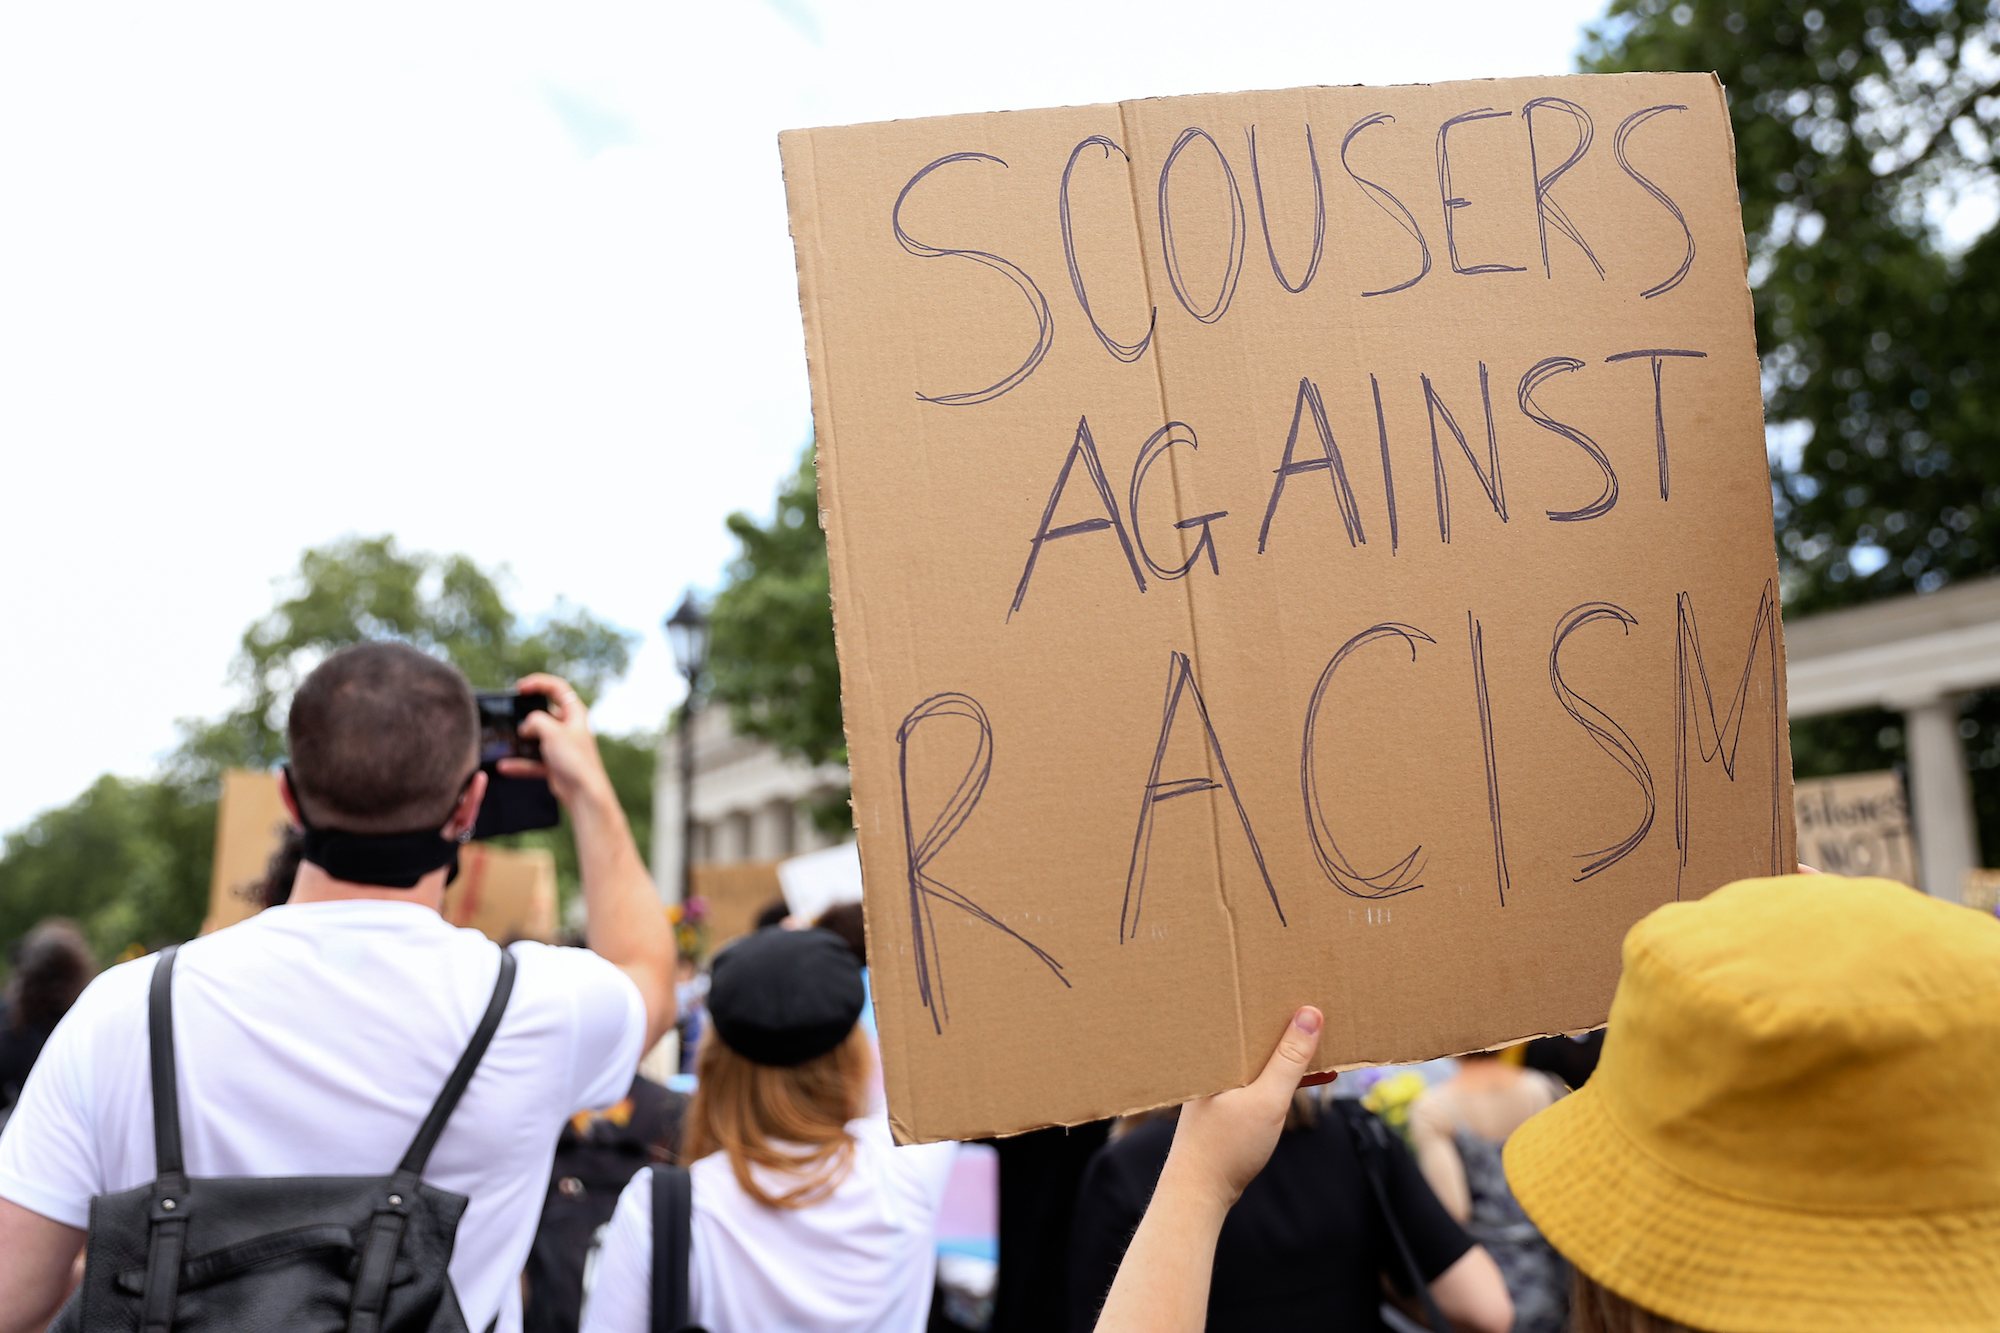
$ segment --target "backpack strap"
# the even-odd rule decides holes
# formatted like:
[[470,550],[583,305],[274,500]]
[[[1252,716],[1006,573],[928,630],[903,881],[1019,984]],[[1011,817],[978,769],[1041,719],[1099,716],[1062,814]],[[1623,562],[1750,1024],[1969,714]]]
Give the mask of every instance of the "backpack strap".
[[502,948],[498,974],[487,1007],[468,1044],[394,1174],[388,1178],[383,1199],[378,1200],[357,1267],[348,1324],[349,1333],[375,1333],[379,1331],[397,1255],[423,1169],[446,1124],[472,1078],[500,1024],[515,982],[516,960],[510,951]]
[[515,981],[517,966],[514,954],[503,948],[498,972],[487,1008],[461,1057],[433,1105],[398,1168],[398,1175],[420,1176],[445,1126],[475,1073],[501,1022]]
[[1441,1313],[1404,1234],[1388,1195],[1386,1183],[1386,1160],[1390,1151],[1389,1130],[1375,1114],[1352,1098],[1338,1098],[1333,1101],[1348,1130],[1364,1173],[1383,1216],[1413,1292],[1420,1301],[1432,1330],[1449,1330],[1452,1326]]
[[691,1178],[686,1168],[669,1164],[661,1164],[651,1167],[653,1245],[649,1333],[678,1333],[688,1327],[691,1224]]
[[156,1175],[149,1212],[149,1249],[141,1311],[140,1333],[170,1333],[176,1307],[186,1235],[189,1187],[184,1168],[179,1118],[171,1001],[171,979],[178,945],[160,951],[153,971],[148,998],[149,1051],[156,1158]]

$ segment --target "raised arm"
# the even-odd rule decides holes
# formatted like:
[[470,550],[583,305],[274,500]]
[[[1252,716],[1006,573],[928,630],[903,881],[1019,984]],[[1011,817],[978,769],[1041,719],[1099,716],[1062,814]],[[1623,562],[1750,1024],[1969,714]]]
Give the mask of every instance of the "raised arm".
[[1275,1148],[1290,1101],[1317,1050],[1323,1020],[1320,1011],[1308,1006],[1297,1010],[1259,1078],[1247,1086],[1186,1104],[1182,1109],[1173,1145],[1154,1195],[1124,1257],[1096,1326],[1097,1333],[1194,1333],[1204,1328],[1215,1248],[1224,1218],[1251,1179],[1261,1170]]
[[1469,1219],[1471,1211],[1470,1191],[1462,1160],[1453,1135],[1454,1125],[1451,1114],[1435,1092],[1427,1092],[1413,1105],[1410,1124],[1414,1153],[1421,1172],[1447,1213],[1461,1226]]
[[501,761],[501,773],[510,776],[545,776],[570,817],[577,850],[586,915],[586,939],[591,950],[624,971],[637,985],[646,1009],[647,1033],[643,1049],[650,1049],[675,1021],[674,944],[670,926],[606,772],[581,699],[566,681],[549,674],[533,674],[518,681],[519,690],[549,695],[550,711],[529,714],[519,731],[541,744],[542,763],[511,759]]

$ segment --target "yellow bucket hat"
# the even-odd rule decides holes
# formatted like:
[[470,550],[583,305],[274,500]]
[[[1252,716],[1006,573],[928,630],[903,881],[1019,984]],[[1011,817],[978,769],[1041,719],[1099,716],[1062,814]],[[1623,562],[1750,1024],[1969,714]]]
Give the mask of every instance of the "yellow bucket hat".
[[2000,921],[1885,880],[1813,875],[1738,881],[1697,902],[1667,904],[1629,931],[1601,1063],[1585,1087],[1522,1125],[1505,1146],[1505,1170],[1518,1201],[1551,1243],[1597,1283],[1658,1314],[1709,1333],[1832,1333],[1839,1330],[2000,1330]]

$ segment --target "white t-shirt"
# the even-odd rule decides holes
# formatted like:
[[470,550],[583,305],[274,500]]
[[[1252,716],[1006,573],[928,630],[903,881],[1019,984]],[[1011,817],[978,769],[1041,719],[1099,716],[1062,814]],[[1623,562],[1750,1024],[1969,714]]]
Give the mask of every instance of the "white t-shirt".
[[[856,1144],[852,1169],[828,1199],[802,1209],[777,1209],[756,1201],[739,1186],[725,1153],[714,1153],[691,1164],[690,1319],[713,1333],[921,1333],[928,1321],[935,1275],[937,1217],[958,1144],[894,1145],[885,1117],[849,1122]],[[641,1170],[622,1193],[602,1246],[581,1333],[647,1333],[652,1249],[650,1172]],[[784,1176],[753,1166],[759,1184],[773,1194],[789,1187]]]
[[[453,928],[430,908],[391,900],[281,905],[181,948],[172,981],[180,1115],[186,1168],[195,1177],[385,1175],[393,1171],[472,1035],[498,975],[499,950],[475,930]],[[425,1182],[468,1198],[449,1271],[469,1327],[482,1330],[498,1311],[502,1333],[520,1327],[519,1276],[537,1224],[561,1122],[573,1112],[612,1104],[627,1093],[644,1036],[645,1014],[639,991],[620,970],[588,951],[517,943],[517,980],[498,1031],[428,1163]],[[51,1036],[0,1139],[0,1197],[67,1225],[86,1227],[91,1196],[138,1186],[155,1178],[146,1007],[154,957],[111,968],[93,982]]]

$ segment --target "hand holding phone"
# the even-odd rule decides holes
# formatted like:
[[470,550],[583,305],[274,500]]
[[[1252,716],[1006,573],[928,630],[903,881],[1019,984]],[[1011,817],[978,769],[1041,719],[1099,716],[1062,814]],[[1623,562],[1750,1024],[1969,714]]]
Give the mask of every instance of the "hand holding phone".
[[522,741],[537,745],[539,759],[518,756],[496,761],[499,775],[545,778],[559,800],[574,813],[580,803],[607,803],[615,808],[616,799],[590,726],[588,710],[575,690],[566,680],[539,672],[517,682],[523,697],[538,696],[545,701],[545,708],[530,711],[517,726]]
[[520,724],[534,712],[549,710],[549,695],[515,690],[475,691],[480,723],[480,761],[482,765],[493,764],[504,758],[541,759],[539,742],[521,733]]
[[480,725],[479,764],[489,774],[488,789],[471,836],[478,839],[550,827],[560,823],[560,808],[548,782],[538,772],[541,748],[534,735],[523,733],[521,724],[538,713],[546,715],[551,701],[547,692],[504,690],[474,692]]

